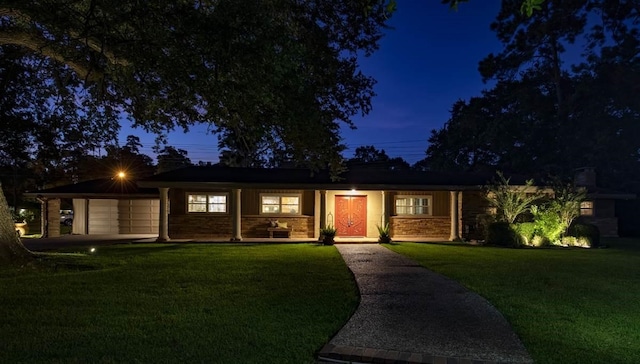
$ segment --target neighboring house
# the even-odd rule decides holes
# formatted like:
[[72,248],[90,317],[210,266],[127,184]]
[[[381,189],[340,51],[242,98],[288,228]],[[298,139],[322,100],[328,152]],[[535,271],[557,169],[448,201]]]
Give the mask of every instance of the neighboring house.
[[602,237],[618,237],[618,219],[616,215],[616,201],[621,200],[628,200],[637,198],[634,194],[624,193],[598,187],[596,181],[596,173],[594,168],[586,167],[576,170],[574,184],[578,186],[586,188],[587,192],[586,200],[580,205],[580,216],[577,220],[584,223],[590,223],[598,226]]
[[159,195],[157,189],[147,189],[138,187],[135,181],[113,178],[115,179],[98,179],[32,192],[24,193],[26,197],[38,198],[43,207],[41,211],[42,230],[44,236],[53,237],[59,236],[61,222],[60,205],[61,199],[71,200],[73,204],[72,234],[157,234],[159,230]]
[[[372,241],[378,238],[377,226],[389,224],[392,238],[396,240],[430,241],[483,239],[478,217],[491,211],[482,188],[496,175],[471,173],[402,171],[393,171],[355,166],[334,181],[327,172],[314,173],[304,169],[282,169],[234,168],[215,165],[188,167],[155,175],[137,182],[117,179],[94,180],[30,193],[26,195],[39,198],[49,213],[44,219],[48,236],[59,236],[60,217],[59,212],[60,198],[72,199],[74,207],[73,234],[106,234],[149,233],[158,234],[158,241],[179,240],[241,241],[247,239],[290,238],[296,240],[318,240],[321,227],[337,227],[337,240]],[[575,182],[588,188],[587,199],[582,206],[580,219],[598,225],[603,236],[617,236],[617,221],[613,207],[616,199],[632,198],[636,196],[597,189],[593,169],[580,170]],[[512,177],[510,183],[515,186],[525,184],[524,178]]]

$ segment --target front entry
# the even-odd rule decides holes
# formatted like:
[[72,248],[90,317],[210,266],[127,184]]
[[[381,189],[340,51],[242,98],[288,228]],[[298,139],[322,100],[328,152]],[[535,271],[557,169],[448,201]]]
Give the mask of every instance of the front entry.
[[336,223],[337,235],[343,237],[366,237],[367,229],[366,223],[367,219],[367,196],[336,196],[335,201]]

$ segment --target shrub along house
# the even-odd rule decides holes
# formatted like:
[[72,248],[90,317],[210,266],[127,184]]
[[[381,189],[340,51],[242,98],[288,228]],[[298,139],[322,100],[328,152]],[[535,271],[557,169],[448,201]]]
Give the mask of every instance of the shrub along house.
[[295,169],[274,169],[234,168],[219,166],[196,166],[159,174],[138,182],[141,187],[158,189],[160,194],[159,242],[173,239],[226,240],[239,241],[245,238],[289,237],[296,239],[318,239],[320,229],[327,226],[336,226],[338,240],[365,238],[374,239],[378,237],[377,225],[389,224],[392,238],[399,240],[452,240],[477,238],[477,215],[488,212],[487,202],[483,197],[482,188],[493,175],[488,174],[394,171],[366,168],[354,168],[343,174],[334,182],[326,172],[312,174],[309,170]]

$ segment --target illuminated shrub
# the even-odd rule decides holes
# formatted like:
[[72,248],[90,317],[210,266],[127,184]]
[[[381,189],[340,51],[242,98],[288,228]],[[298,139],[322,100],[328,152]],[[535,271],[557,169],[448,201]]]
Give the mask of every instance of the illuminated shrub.
[[574,223],[568,230],[567,235],[571,237],[577,237],[575,238],[586,240],[586,244],[590,247],[595,248],[600,246],[600,232],[598,227],[592,224]]
[[534,217],[535,235],[538,235],[548,240],[552,245],[561,245],[561,237],[567,228],[562,222],[558,213],[555,209],[535,206],[532,206],[531,211]]
[[591,246],[591,241],[588,239],[584,237],[583,237],[566,236],[562,238],[562,245],[570,247],[575,247],[590,248]]
[[513,228],[520,238],[521,243],[529,246],[533,246],[533,240],[535,232],[535,224],[532,222],[525,222],[521,223],[513,224]]
[[544,237],[539,235],[535,235],[532,240],[532,246],[536,247],[540,247],[547,246],[551,245],[550,241],[546,238]]

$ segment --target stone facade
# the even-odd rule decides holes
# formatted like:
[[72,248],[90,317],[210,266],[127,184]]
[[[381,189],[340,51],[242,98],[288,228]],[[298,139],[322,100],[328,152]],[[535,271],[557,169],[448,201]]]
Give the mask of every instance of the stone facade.
[[292,228],[290,235],[291,238],[308,238],[312,239],[314,236],[314,220],[313,216],[294,216],[278,217],[252,216],[242,216],[242,238],[269,238],[269,233],[267,230],[270,220],[277,220],[280,222],[287,222],[288,227]]
[[224,238],[229,240],[232,236],[232,221],[230,215],[192,214],[188,215],[169,215],[169,234],[172,239],[219,239]]
[[451,221],[450,217],[422,217],[418,218],[398,217],[393,216],[390,220],[391,237],[395,239],[402,238],[418,237],[440,239],[447,240],[449,236],[451,227]]
[[[231,215],[223,215],[217,216],[208,214],[194,215],[169,215],[169,224],[170,238],[175,239],[229,239],[233,238],[232,221]],[[311,216],[299,216],[291,217],[273,218],[282,222],[287,222],[288,226],[292,228],[290,235],[291,238],[306,238],[313,239],[314,235],[314,218]],[[269,238],[269,234],[267,230],[268,224],[270,219],[263,216],[242,216],[242,238]]]

